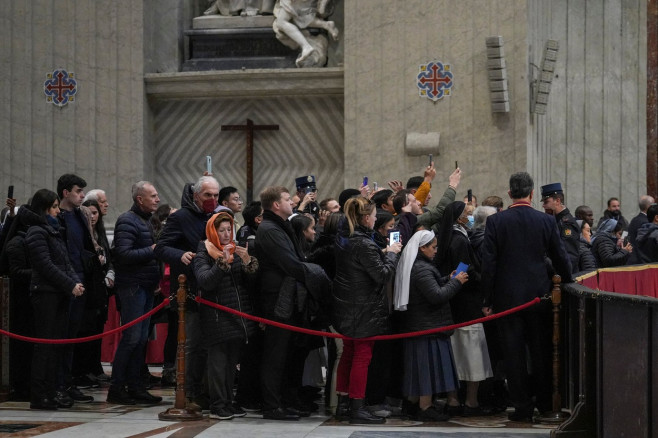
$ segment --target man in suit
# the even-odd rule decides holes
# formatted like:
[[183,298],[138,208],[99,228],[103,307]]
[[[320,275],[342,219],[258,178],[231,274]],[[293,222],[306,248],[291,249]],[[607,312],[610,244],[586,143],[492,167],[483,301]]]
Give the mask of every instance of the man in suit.
[[639,228],[644,224],[648,223],[647,212],[648,208],[655,202],[654,198],[648,195],[644,195],[640,197],[638,205],[640,210],[637,216],[633,217],[631,221],[628,228],[628,239],[632,246],[636,247],[636,239]]
[[[512,308],[548,294],[552,288],[545,260],[546,255],[551,259],[553,266],[564,282],[571,282],[570,264],[554,218],[533,209],[531,205],[534,183],[528,172],[519,172],[510,177],[508,193],[513,202],[509,209],[488,217],[482,251],[482,286],[485,293],[483,313],[487,315]],[[499,326],[511,401],[516,410],[508,415],[511,421],[531,421],[535,406],[531,398],[533,391],[527,385],[526,344],[530,353],[532,364],[537,408],[542,412],[551,410],[551,303],[543,300],[540,304],[500,319]]]

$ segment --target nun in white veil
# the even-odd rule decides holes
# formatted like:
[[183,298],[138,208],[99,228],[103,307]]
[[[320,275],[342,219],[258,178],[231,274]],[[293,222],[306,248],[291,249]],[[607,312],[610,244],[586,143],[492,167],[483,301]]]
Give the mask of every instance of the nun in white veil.
[[[449,301],[461,288],[462,284],[468,280],[468,275],[463,272],[451,278],[454,273],[449,276],[442,277],[432,261],[437,252],[437,241],[433,232],[422,230],[415,233],[407,243],[398,263],[395,280],[394,301],[395,309],[401,311],[401,332],[423,331],[453,324]],[[436,393],[455,391],[458,386],[450,340],[451,332],[441,332],[434,334],[407,338],[403,340],[404,368],[402,393],[412,402],[418,401],[419,407],[418,419],[422,421],[446,421],[450,416],[435,409],[432,404],[432,395]]]

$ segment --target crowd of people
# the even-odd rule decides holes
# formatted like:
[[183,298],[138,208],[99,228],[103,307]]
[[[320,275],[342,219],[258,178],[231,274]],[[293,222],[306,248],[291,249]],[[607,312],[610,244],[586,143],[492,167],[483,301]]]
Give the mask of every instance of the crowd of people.
[[[432,163],[405,185],[393,179],[387,188],[372,190],[366,183],[320,201],[314,175],[296,178],[293,192],[282,186],[265,187],[258,199],[245,206],[237,188],[221,185],[210,173],[183,187],[179,210],[161,203],[155,185],[143,180],[132,185],[132,207],[117,218],[112,239],[108,239],[103,220],[109,206],[104,190],[86,190],[86,180],[70,173],[59,177],[56,192],[41,188],[20,208],[10,197],[2,219],[0,270],[10,278],[10,332],[49,340],[101,334],[108,315],[108,298],[114,295],[123,325],[147,314],[158,300],[176,293],[178,274],[185,274],[189,292],[185,318],[185,390],[188,409],[208,410],[212,419],[228,420],[258,409],[267,420],[296,420],[318,410],[319,381],[323,379],[326,409],[338,419],[357,424],[383,424],[389,416],[411,416],[422,421],[443,421],[455,416],[480,416],[500,412],[511,406],[510,420],[532,421],[533,413],[551,410],[551,307],[548,301],[494,321],[397,340],[370,340],[372,336],[430,330],[476,319],[513,308],[549,293],[553,273],[568,283],[578,273],[602,267],[658,261],[658,207],[649,195],[639,199],[640,213],[629,222],[621,215],[619,199],[612,197],[595,231],[591,207],[578,206],[573,217],[564,204],[564,191],[559,183],[541,186],[542,213],[532,208],[534,181],[526,172],[514,173],[509,180],[510,205],[505,210],[502,196],[490,195],[479,205],[471,190],[463,199],[455,200],[463,171],[458,168],[450,175],[437,204],[429,204],[436,171]],[[146,346],[153,323],[147,318],[124,331],[113,358],[111,377],[103,372],[100,341],[77,344],[10,342],[10,383],[13,398],[29,400],[31,409],[55,410],[94,400],[79,389],[109,383],[107,403],[154,405],[163,399],[148,392],[151,376],[145,363]],[[347,338],[317,337],[263,324],[196,302],[194,296],[252,315],[295,326],[342,334]],[[164,314],[170,325],[164,351],[163,382],[174,377],[177,316],[174,305]],[[318,371],[325,366],[326,378]]]

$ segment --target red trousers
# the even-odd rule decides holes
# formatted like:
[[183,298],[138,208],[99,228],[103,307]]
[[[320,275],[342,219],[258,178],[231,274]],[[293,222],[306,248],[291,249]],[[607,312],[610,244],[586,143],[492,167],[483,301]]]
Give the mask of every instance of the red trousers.
[[355,399],[361,399],[365,398],[368,371],[368,367],[371,360],[374,341],[343,340],[343,352],[339,363],[337,372],[336,391],[342,393],[348,393],[350,398]]

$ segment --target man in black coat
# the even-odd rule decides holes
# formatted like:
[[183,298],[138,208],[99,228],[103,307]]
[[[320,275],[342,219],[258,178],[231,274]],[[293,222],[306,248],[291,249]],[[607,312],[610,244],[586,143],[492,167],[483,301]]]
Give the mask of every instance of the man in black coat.
[[[190,184],[185,185],[181,202],[181,208],[169,216],[154,251],[157,258],[170,265],[171,291],[164,291],[170,295],[178,290],[178,276],[183,273],[186,277],[186,284],[190,293],[197,295],[198,289],[192,263],[198,244],[206,238],[205,230],[207,222],[218,204],[219,184],[215,178],[210,176],[203,176],[194,185]],[[186,305],[185,326],[187,337],[185,347],[186,366],[185,385],[186,397],[205,409],[207,392],[202,383],[206,368],[206,352],[202,345],[203,336],[196,302],[188,300]]]
[[[533,209],[531,205],[534,182],[528,173],[521,172],[511,175],[509,195],[514,203],[508,209],[488,217],[482,251],[482,268],[481,285],[485,293],[483,312],[487,315],[493,311],[499,312],[512,308],[548,294],[552,288],[544,258],[548,256],[552,260],[553,266],[564,282],[571,282],[571,267],[555,221],[552,217]],[[511,421],[531,421],[534,410],[530,389],[527,386],[526,343],[529,350],[535,377],[537,405],[540,411],[551,410],[551,306],[548,300],[540,304],[500,319],[499,326],[511,401],[516,411],[508,415]]]
[[542,205],[546,213],[554,216],[557,223],[560,235],[568,254],[572,270],[571,273],[579,272],[579,254],[580,228],[577,224],[576,220],[571,214],[564,204],[564,194],[560,183],[552,183],[541,187]]
[[[116,275],[115,281],[116,295],[121,304],[121,322],[125,324],[142,316],[153,308],[154,294],[160,279],[160,268],[154,253],[155,245],[149,219],[158,207],[159,199],[156,189],[150,182],[141,181],[133,185],[132,190],[133,205],[129,211],[120,215],[115,226],[113,257]],[[110,388],[107,397],[107,402],[126,405],[143,404],[158,404],[163,398],[148,393],[140,377],[140,371],[145,359],[145,347],[148,340],[149,317],[143,321],[123,331],[121,339],[114,356]]]
[[640,212],[631,221],[628,227],[628,237],[629,241],[634,248],[636,245],[636,239],[639,228],[644,224],[648,223],[647,212],[648,208],[655,202],[654,198],[648,195],[641,196],[638,204]]
[[[287,219],[292,214],[293,204],[290,194],[285,187],[268,187],[259,194],[263,209],[263,220],[256,233],[256,253],[260,268],[260,307],[264,316],[269,319],[277,319],[274,311],[284,279],[289,276],[304,284],[305,277],[303,265],[304,256],[296,245],[291,224]],[[263,398],[263,417],[267,419],[282,420],[298,420],[300,411],[283,407],[282,393],[288,380],[290,368],[288,361],[292,359],[292,344],[291,340],[293,332],[268,325],[265,329],[261,375]],[[290,319],[281,322],[291,323]]]
[[620,209],[620,203],[619,199],[615,197],[611,197],[607,202],[607,209],[603,212],[603,216],[599,220],[597,226],[597,230],[603,220],[608,219],[614,219],[622,225],[622,230],[627,230],[629,223],[623,215]]

